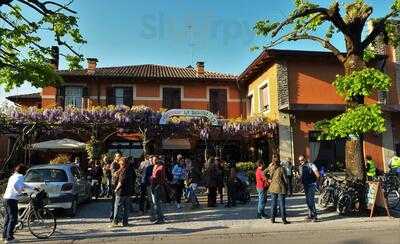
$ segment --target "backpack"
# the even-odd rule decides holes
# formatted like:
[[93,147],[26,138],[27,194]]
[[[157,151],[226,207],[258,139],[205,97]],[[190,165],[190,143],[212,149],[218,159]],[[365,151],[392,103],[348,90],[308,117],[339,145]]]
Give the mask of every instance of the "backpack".
[[317,177],[312,169],[309,165],[308,163],[302,166],[302,172],[301,176],[302,182],[304,185],[309,185],[315,183],[317,181]]

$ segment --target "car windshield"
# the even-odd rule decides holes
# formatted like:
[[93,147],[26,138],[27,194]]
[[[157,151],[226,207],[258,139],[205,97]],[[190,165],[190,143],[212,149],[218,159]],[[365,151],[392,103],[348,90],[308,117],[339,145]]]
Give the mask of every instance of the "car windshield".
[[25,178],[25,182],[67,182],[68,180],[67,176],[64,170],[58,169],[30,169]]

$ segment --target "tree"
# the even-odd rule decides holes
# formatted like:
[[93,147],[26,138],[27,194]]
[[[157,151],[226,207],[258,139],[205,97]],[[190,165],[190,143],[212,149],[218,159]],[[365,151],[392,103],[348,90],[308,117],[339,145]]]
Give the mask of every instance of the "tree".
[[[378,37],[383,37],[384,44],[398,45],[399,39],[395,21],[399,17],[400,7],[400,0],[394,1],[387,15],[374,19],[370,17],[374,9],[362,0],[354,0],[343,6],[335,1],[328,7],[323,7],[305,0],[295,0],[295,8],[291,13],[288,18],[279,22],[272,22],[268,20],[258,21],[255,26],[256,34],[272,38],[270,47],[286,41],[309,40],[316,42],[332,52],[343,66],[345,71],[345,76],[339,76],[333,83],[339,94],[345,98],[347,106],[346,112],[330,120],[326,120],[317,124],[317,128],[322,131],[322,135],[328,138],[350,138],[346,143],[346,169],[349,176],[365,180],[365,167],[363,163],[363,156],[362,147],[363,139],[362,135],[368,132],[382,133],[385,129],[381,108],[377,105],[364,105],[364,97],[372,94],[376,91],[384,91],[389,89],[390,79],[387,75],[374,68],[368,68],[368,58],[371,58],[371,47]],[[346,47],[346,52],[342,53],[331,41],[332,36],[339,33],[344,36]],[[372,29],[365,38],[362,34],[369,20],[372,24]],[[318,31],[325,28],[325,36],[318,35]]]
[[[25,81],[29,81],[34,87],[43,87],[56,84],[62,81],[49,62],[53,53],[59,51],[43,44],[42,39],[47,38],[50,33],[53,36],[56,44],[66,50],[66,54],[60,53],[65,57],[69,64],[70,69],[80,68],[79,62],[83,59],[82,55],[75,51],[74,44],[82,44],[86,42],[80,33],[77,22],[76,12],[69,8],[73,1],[52,1],[30,0],[0,0],[0,84],[7,92],[15,87],[22,85]],[[34,12],[30,16],[28,12]]]

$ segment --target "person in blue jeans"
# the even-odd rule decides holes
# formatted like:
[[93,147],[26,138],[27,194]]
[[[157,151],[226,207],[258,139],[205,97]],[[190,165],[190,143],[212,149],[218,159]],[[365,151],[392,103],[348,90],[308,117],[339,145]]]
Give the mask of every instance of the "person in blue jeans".
[[259,160],[257,163],[257,167],[255,175],[256,175],[256,187],[258,194],[258,198],[257,217],[258,219],[267,218],[267,216],[264,211],[265,210],[266,202],[266,189],[268,184],[267,181],[264,171],[265,165],[263,161]]
[[315,194],[317,187],[317,180],[319,179],[320,175],[320,174],[317,167],[313,163],[309,163],[302,154],[301,156],[299,156],[300,167],[300,171],[302,183],[304,187],[305,195],[306,199],[306,203],[309,210],[309,213],[305,220],[315,222],[318,220],[315,202]]
[[115,196],[114,211],[114,215],[113,222],[111,227],[116,227],[121,220],[123,226],[128,226],[128,217],[130,201],[129,198],[132,190],[130,189],[134,186],[131,183],[129,172],[128,163],[124,157],[119,160],[120,169],[116,173],[117,180],[116,181]]
[[287,180],[286,175],[283,168],[278,160],[279,159],[274,158],[268,169],[271,180],[271,183],[268,189],[271,195],[271,223],[275,223],[275,218],[277,214],[277,202],[279,199],[280,208],[280,212],[283,224],[291,224],[286,218],[287,217],[286,212],[285,200],[287,189],[286,190]]
[[38,190],[40,189],[33,188],[23,182],[25,181],[24,175],[26,174],[27,168],[24,164],[19,164],[15,169],[14,173],[8,180],[7,186],[5,192],[3,196],[4,206],[5,207],[4,226],[2,236],[4,243],[10,243],[15,242],[14,235],[14,230],[18,220],[18,199],[20,195],[24,189]]

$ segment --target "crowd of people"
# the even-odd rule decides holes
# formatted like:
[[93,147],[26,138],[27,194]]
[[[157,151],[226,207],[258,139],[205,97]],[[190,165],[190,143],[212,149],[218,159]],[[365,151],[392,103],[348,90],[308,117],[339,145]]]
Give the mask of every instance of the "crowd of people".
[[[235,207],[238,201],[246,202],[240,190],[247,191],[248,185],[241,182],[235,165],[231,165],[216,157],[209,157],[203,168],[181,155],[177,156],[172,163],[166,162],[164,156],[156,155],[147,155],[139,165],[135,165],[127,160],[121,153],[116,153],[113,160],[109,162],[107,158],[103,159],[103,166],[95,164],[91,170],[94,179],[102,182],[102,194],[111,198],[110,215],[111,227],[128,224],[128,213],[133,210],[130,196],[136,195],[140,213],[143,215],[148,213],[154,224],[164,223],[163,203],[176,203],[176,209],[181,209],[183,200],[190,204],[192,209],[198,209],[200,205],[196,192],[199,185],[205,186],[207,197],[207,207],[212,208],[222,203],[226,208]],[[293,196],[293,162],[289,159],[280,161],[274,157],[268,167],[263,161],[258,161],[255,175],[256,187],[258,195],[257,218],[268,218],[265,212],[268,192],[271,197],[271,208],[270,219],[273,224],[278,214],[278,210],[284,224],[289,224],[286,212],[286,196]],[[309,209],[307,220],[317,221],[317,214],[315,204],[315,194],[317,187],[317,181],[320,175],[316,166],[306,160],[304,156],[300,156],[299,159],[301,179],[306,197],[306,202]],[[248,201],[251,195],[247,192]],[[225,191],[227,199],[223,199]]]
[[[101,160],[90,164],[88,171],[92,181],[94,196],[101,196],[110,198],[110,227],[127,226],[129,213],[133,211],[132,196],[136,196],[137,202],[142,215],[149,213],[150,218],[154,224],[160,224],[164,222],[163,203],[175,203],[177,209],[182,208],[182,199],[190,204],[193,209],[199,208],[200,204],[196,193],[199,186],[205,186],[207,190],[207,207],[213,208],[220,204],[225,204],[225,207],[234,207],[238,201],[248,202],[250,198],[248,187],[239,176],[235,164],[229,164],[217,157],[209,157],[202,168],[198,162],[193,162],[188,158],[179,155],[169,163],[163,155],[146,155],[140,164],[136,164],[117,151],[111,161],[107,155]],[[294,166],[298,165],[298,174],[304,189],[305,199],[308,210],[307,221],[318,221],[315,199],[318,179],[324,174],[323,170],[319,171],[316,165],[300,155],[296,164],[289,158],[283,160],[273,157],[269,165],[259,159],[255,173],[255,180],[258,196],[257,213],[256,217],[260,219],[270,219],[271,223],[275,223],[279,212],[283,224],[291,224],[287,219],[286,204],[286,197],[293,196]],[[15,168],[15,173],[9,178],[4,197],[5,217],[3,233],[3,239],[11,243],[14,239],[14,228],[18,218],[18,197],[24,189],[32,188],[24,183],[24,177],[27,167],[21,164]],[[369,155],[365,158],[367,177],[372,179],[377,173],[377,168],[375,163]],[[400,175],[400,157],[394,156],[388,163],[389,171]],[[265,212],[268,193],[270,197],[270,212],[269,217]],[[226,192],[227,198],[224,202],[224,192]]]

